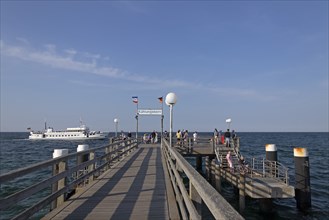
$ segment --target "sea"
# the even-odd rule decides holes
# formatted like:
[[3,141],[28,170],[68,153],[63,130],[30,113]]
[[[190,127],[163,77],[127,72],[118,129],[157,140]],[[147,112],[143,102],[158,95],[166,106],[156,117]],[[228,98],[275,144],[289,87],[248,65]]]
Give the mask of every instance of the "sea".
[[[269,214],[261,213],[259,207],[259,201],[255,199],[246,198],[246,207],[243,217],[250,220],[259,219],[329,219],[329,132],[323,132],[238,132],[237,134],[240,139],[240,150],[243,156],[247,158],[252,157],[265,157],[265,144],[276,144],[277,149],[278,161],[289,168],[289,176],[291,185],[294,185],[294,174],[295,176],[293,148],[298,147],[306,148],[309,155],[311,190],[311,199],[312,207],[306,210],[298,210],[296,206],[296,202],[294,198],[288,199],[273,199],[273,212]],[[46,160],[51,159],[54,149],[58,149],[62,148],[69,149],[69,152],[76,152],[78,144],[88,144],[90,148],[102,146],[107,144],[110,140],[96,140],[74,141],[52,140],[29,140],[27,132],[0,132],[0,174],[2,174]],[[4,198],[10,194],[19,190],[28,185],[35,183],[41,176],[50,175],[51,170],[44,170],[34,175],[30,175],[13,181],[9,184],[5,183],[0,183],[0,198]],[[44,191],[29,199],[9,210],[0,211],[0,220],[10,219],[25,208],[37,202],[39,198],[50,192]],[[223,184],[222,193],[223,197],[234,207],[238,210],[239,199],[238,194],[234,193],[233,187],[228,184]],[[48,212],[49,207],[47,207],[30,219],[39,219]],[[211,137],[212,132],[199,132],[198,137]],[[110,133],[109,136],[114,136],[114,133]],[[139,134],[141,137],[144,133]]]

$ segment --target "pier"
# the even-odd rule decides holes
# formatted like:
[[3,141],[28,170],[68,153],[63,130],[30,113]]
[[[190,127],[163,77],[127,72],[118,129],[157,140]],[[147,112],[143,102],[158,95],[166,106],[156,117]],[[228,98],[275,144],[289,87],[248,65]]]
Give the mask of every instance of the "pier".
[[[122,161],[114,166],[107,172],[97,178],[94,182],[83,188],[75,195],[66,201],[61,207],[54,210],[42,219],[136,219],[169,219],[170,215],[167,196],[171,192],[166,190],[166,177],[163,170],[161,150],[159,145],[140,145],[129,157],[125,157]],[[174,216],[170,219],[174,219],[179,216]]]
[[[227,147],[223,145],[214,143],[210,137],[195,142],[191,139],[183,143],[176,143],[171,147],[168,139],[162,138],[161,143],[151,144],[143,144],[136,139],[118,140],[111,139],[110,143],[106,146],[96,147],[72,153],[67,152],[52,159],[24,168],[1,175],[0,182],[4,183],[27,174],[38,171],[47,167],[53,170],[53,175],[33,185],[0,200],[0,210],[5,210],[19,201],[29,198],[37,192],[51,188],[51,193],[31,207],[17,215],[12,219],[27,219],[42,209],[49,208],[50,212],[43,217],[43,219],[206,219],[242,219],[246,196],[264,201],[262,209],[266,210],[271,208],[271,198],[293,198],[295,194],[295,188],[289,184],[287,169],[276,161],[251,159],[243,170],[237,164],[237,160],[240,155],[238,140],[231,143],[235,146]],[[230,184],[239,191],[239,210],[234,209],[221,195],[221,186],[224,181]],[[232,151],[235,167],[232,171],[228,166],[224,156],[228,151]],[[196,166],[194,167],[186,160],[186,156],[195,158]],[[202,161],[205,161],[205,173],[202,172]]]

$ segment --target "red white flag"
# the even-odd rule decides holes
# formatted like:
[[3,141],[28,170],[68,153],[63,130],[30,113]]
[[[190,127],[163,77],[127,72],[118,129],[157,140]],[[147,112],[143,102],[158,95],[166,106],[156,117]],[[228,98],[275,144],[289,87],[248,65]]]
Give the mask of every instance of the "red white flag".
[[137,96],[133,96],[132,98],[134,103],[136,103],[137,105],[138,101],[138,97]]

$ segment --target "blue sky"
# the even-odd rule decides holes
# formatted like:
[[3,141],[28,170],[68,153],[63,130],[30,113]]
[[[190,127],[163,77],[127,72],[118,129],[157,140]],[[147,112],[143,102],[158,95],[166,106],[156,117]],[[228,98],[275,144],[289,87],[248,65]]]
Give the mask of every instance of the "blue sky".
[[[237,131],[328,131],[328,1],[111,1],[1,1],[1,131],[26,131],[27,126],[40,131],[46,119],[48,125],[58,129],[79,125],[80,117],[92,130],[115,131],[113,119],[118,117],[120,130],[135,131],[136,125],[135,115],[136,107],[131,97],[139,96],[139,108],[162,108],[157,98],[171,92],[175,92],[179,99],[174,107],[174,130],[185,129],[192,131],[212,131],[216,128],[227,129],[226,118],[232,118],[231,128]],[[143,116],[139,121],[139,131],[160,130],[160,118]],[[164,128],[169,130],[169,108],[164,106],[165,119]]]

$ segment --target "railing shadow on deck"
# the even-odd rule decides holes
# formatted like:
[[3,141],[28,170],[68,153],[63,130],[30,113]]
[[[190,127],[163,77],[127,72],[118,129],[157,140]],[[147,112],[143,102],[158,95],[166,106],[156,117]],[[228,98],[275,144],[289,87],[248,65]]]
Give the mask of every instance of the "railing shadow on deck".
[[[115,173],[111,179],[113,181],[108,181],[100,188],[93,194],[93,199],[92,201],[88,200],[83,203],[70,214],[64,219],[71,219],[78,214],[80,219],[84,219],[106,196],[109,196],[104,192],[108,192],[112,190],[118,183],[129,168],[131,165],[135,160],[143,151],[143,149],[141,149],[132,156],[128,162]],[[129,209],[133,208],[133,204],[132,203],[132,207],[124,207]],[[74,201],[74,199],[71,200]]]
[[[0,212],[4,211],[14,206],[19,202],[31,197],[40,191],[48,188],[52,185],[52,192],[41,199],[35,204],[21,212],[15,216],[11,216],[12,219],[27,219],[48,205],[52,204],[52,208],[54,208],[64,201],[67,197],[69,192],[73,192],[79,185],[92,182],[94,178],[100,175],[108,169],[110,168],[112,163],[116,162],[128,154],[138,146],[136,139],[129,139],[127,140],[118,141],[104,146],[93,148],[75,153],[70,154],[35,164],[28,167],[16,170],[0,175],[0,181],[2,186],[8,183],[12,180],[32,174],[43,169],[48,169],[52,170],[56,167],[60,167],[60,164],[65,164],[63,169],[57,174],[47,178],[33,185],[16,192],[14,192],[4,198],[0,198]],[[89,160],[85,162],[78,164],[78,157],[87,154],[89,155]],[[64,182],[64,185],[59,185],[59,181]]]

